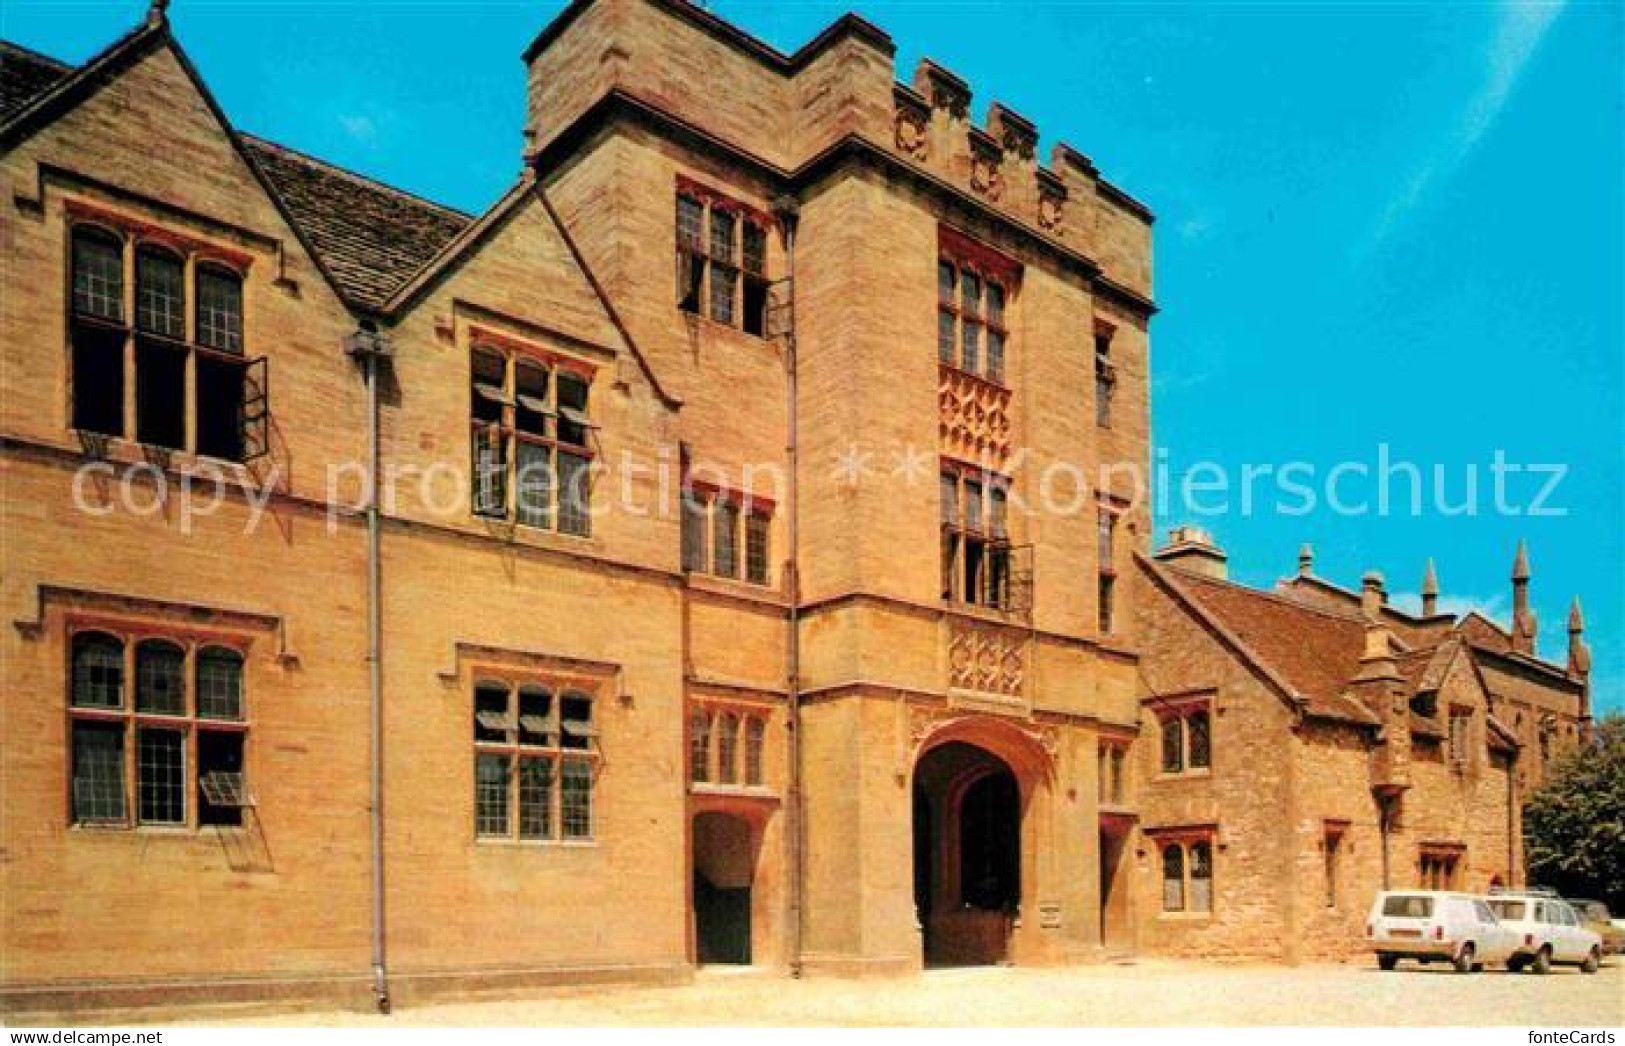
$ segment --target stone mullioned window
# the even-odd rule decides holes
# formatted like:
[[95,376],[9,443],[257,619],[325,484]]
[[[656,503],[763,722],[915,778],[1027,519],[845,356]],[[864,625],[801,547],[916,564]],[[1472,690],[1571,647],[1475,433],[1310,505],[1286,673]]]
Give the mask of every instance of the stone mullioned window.
[[76,826],[97,828],[229,826],[242,825],[243,810],[251,804],[244,779],[249,728],[243,694],[244,652],[220,640],[188,633],[112,624],[74,629],[70,637],[69,722],[69,821]]
[[1208,702],[1200,702],[1162,710],[1158,712],[1161,736],[1160,765],[1162,775],[1178,775],[1196,772],[1207,772],[1211,766],[1211,711]]
[[233,462],[253,460],[267,452],[269,401],[266,361],[245,356],[243,284],[247,258],[131,219],[85,207],[71,207],[69,316],[71,425],[83,438],[124,438],[161,451],[182,451]]
[[769,290],[767,232],[772,223],[767,216],[737,200],[682,177],[675,197],[677,308],[692,315],[704,315],[718,323],[737,328],[756,337],[766,337]]
[[698,703],[691,708],[689,727],[689,776],[691,783],[723,787],[740,786],[758,788],[765,786],[764,746],[768,713],[759,709]]
[[1191,839],[1170,839],[1162,841],[1160,858],[1162,889],[1162,911],[1170,913],[1211,913],[1213,909],[1213,841],[1206,837]]
[[592,438],[595,428],[588,414],[592,367],[531,345],[488,332],[475,331],[470,366],[470,406],[472,463],[471,511],[476,515],[574,536],[589,537],[591,529]]
[[770,542],[774,506],[770,500],[727,489],[690,477],[685,479],[681,496],[681,568],[686,572],[743,580],[751,584],[768,586],[771,575]]
[[544,678],[506,679],[482,676],[473,687],[473,731],[475,783],[474,808],[476,837],[483,840],[554,841],[588,841],[594,837],[594,791],[600,760],[593,694],[570,683]]

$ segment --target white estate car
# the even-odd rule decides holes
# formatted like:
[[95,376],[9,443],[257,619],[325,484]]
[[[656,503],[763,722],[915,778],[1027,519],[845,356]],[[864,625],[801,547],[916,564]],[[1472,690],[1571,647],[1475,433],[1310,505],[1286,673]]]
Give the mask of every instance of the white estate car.
[[1382,969],[1391,971],[1402,957],[1425,963],[1440,961],[1452,963],[1458,972],[1481,971],[1486,963],[1507,963],[1516,952],[1518,937],[1502,925],[1483,898],[1461,893],[1416,890],[1378,893],[1367,927],[1367,937]]
[[1595,973],[1600,965],[1601,939],[1598,934],[1584,928],[1575,912],[1567,902],[1548,894],[1524,893],[1498,893],[1488,899],[1488,904],[1505,926],[1517,935],[1514,954],[1507,964],[1510,970],[1519,970],[1527,967],[1537,974],[1547,973],[1554,964],[1578,965],[1585,973]]

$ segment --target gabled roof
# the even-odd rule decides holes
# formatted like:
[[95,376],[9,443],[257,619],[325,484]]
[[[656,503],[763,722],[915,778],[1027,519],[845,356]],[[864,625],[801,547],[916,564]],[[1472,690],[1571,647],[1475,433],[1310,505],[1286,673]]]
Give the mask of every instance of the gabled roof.
[[242,146],[306,237],[344,298],[363,309],[380,310],[422,269],[476,220],[471,215],[421,198],[289,148],[252,135],[241,134]]
[[1263,592],[1140,557],[1141,562],[1192,610],[1222,633],[1243,658],[1273,681],[1288,696],[1301,701],[1305,715],[1370,725],[1377,725],[1379,720],[1364,704],[1344,691],[1358,673],[1364,644],[1364,624],[1357,616],[1311,607],[1271,593]]
[[4,122],[30,102],[54,86],[73,71],[72,66],[29,49],[6,41],[0,41],[0,122]]
[[[6,43],[5,64],[11,66],[14,54],[24,68],[13,84],[19,95],[15,109],[9,105],[0,119],[0,150],[6,150],[42,124],[69,109],[148,53],[168,37],[166,24],[160,20],[141,24],[117,39],[77,69],[11,43]],[[51,65],[62,67],[53,72]]]
[[377,310],[475,219],[463,212],[428,201],[267,140],[237,132],[225,118],[162,20],[137,27],[78,68],[7,42],[0,42],[0,106],[0,146],[8,145],[40,127],[158,47],[168,43],[219,118],[224,129],[343,299],[362,310]]

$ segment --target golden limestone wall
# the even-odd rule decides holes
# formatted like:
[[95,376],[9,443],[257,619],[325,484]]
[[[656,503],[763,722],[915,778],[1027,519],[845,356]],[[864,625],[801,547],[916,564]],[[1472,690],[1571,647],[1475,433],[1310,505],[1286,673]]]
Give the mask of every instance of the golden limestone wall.
[[[362,453],[361,386],[337,345],[351,322],[231,144],[172,53],[158,49],[4,157],[3,365],[5,628],[0,660],[4,735],[0,977],[8,985],[139,977],[183,981],[228,977],[360,979],[368,964],[366,671],[356,637],[363,634],[363,541],[357,522],[342,515],[330,530],[325,514],[325,463]],[[249,470],[225,466],[233,487],[218,505],[212,485],[187,498],[178,491],[179,476],[198,462],[177,453],[169,470],[149,466],[138,447],[119,441],[107,448],[104,468],[76,490],[75,470],[89,462],[68,426],[66,303],[69,206],[94,207],[127,228],[161,227],[210,252],[245,256],[245,351],[266,358],[274,380],[272,453]],[[85,622],[127,634],[225,641],[245,650],[248,771],[260,806],[250,831],[220,833],[210,829],[95,830],[69,827],[67,687],[68,633]],[[339,500],[354,505],[355,487],[340,485]]]
[[[959,739],[1009,764],[1024,788],[1022,925],[1011,946],[1017,962],[1046,962],[1099,955],[1097,738],[1137,730],[1134,549],[1143,542],[1148,510],[1128,486],[1117,545],[1118,629],[1097,634],[1094,473],[1103,462],[1147,462],[1147,308],[1092,280],[1091,254],[1124,286],[1149,293],[1149,220],[1073,154],[1046,180],[1018,135],[1005,145],[1008,195],[978,190],[971,128],[949,103],[924,102],[941,150],[923,155],[897,134],[899,113],[919,103],[894,86],[890,41],[853,19],[791,59],[650,0],[583,4],[531,61],[533,145],[549,160],[452,263],[382,319],[394,352],[381,396],[387,931],[398,996],[532,978],[669,975],[694,959],[692,870],[719,861],[700,815],[722,813],[750,824],[754,961],[774,966],[788,960],[787,411],[784,344],[677,310],[673,274],[676,184],[699,184],[765,216],[785,192],[799,197],[797,295],[807,839],[806,953],[811,966],[865,972],[918,968],[911,839],[913,766],[926,750]],[[2,157],[11,209],[4,227],[5,606],[4,693],[3,980],[8,992],[38,994],[65,980],[166,979],[170,998],[227,974],[268,991],[327,990],[365,999],[370,963],[365,535],[358,514],[367,418],[363,382],[342,344],[356,326],[174,55],[163,45]],[[249,469],[226,468],[238,485],[214,514],[191,519],[178,496],[153,515],[75,509],[73,470],[90,459],[69,427],[65,323],[70,202],[247,259],[245,340],[271,370],[271,453]],[[258,804],[246,829],[69,828],[67,642],[87,622],[124,632],[232,642],[246,650],[247,777]],[[1030,616],[945,605],[940,591],[937,475],[943,375],[936,362],[936,264],[943,227],[953,227],[1021,268],[1009,302],[1008,459],[1016,540],[1029,545],[1037,583]],[[598,480],[590,535],[573,536],[476,519],[461,472],[470,460],[470,352],[487,340],[588,374]],[[476,838],[473,683],[492,676],[589,690],[598,731],[591,840],[538,843]],[[683,573],[679,557],[678,448],[723,489],[748,487],[773,507],[767,585]],[[765,720],[764,781],[751,789],[689,785],[690,713],[703,708],[747,710]],[[653,118],[622,119],[558,147],[554,140],[613,85],[708,130],[728,148],[702,147]],[[1093,335],[1099,321],[1116,327],[1117,404],[1109,431],[1094,424]],[[869,144],[868,161],[793,174],[850,134]],[[178,453],[132,481],[139,503],[197,463]],[[146,461],[142,449],[115,440],[104,452],[118,468]],[[852,447],[871,456],[856,478],[834,468]],[[90,487],[96,510],[123,493],[116,478]],[[773,230],[768,275],[788,274],[784,244]],[[1046,490],[1041,471],[1073,465]]]
[[[1296,857],[1292,837],[1278,828],[1303,809],[1300,780],[1292,759],[1291,710],[1217,636],[1191,618],[1166,589],[1147,578],[1138,607],[1147,695],[1172,695],[1165,699],[1142,697],[1141,738],[1132,752],[1139,797],[1137,848],[1136,913],[1139,946],[1148,953],[1290,960],[1293,936],[1288,884]],[[1163,911],[1162,845],[1207,837],[1189,830],[1213,826],[1212,912]],[[1206,699],[1212,711],[1211,769],[1169,776],[1161,771],[1162,713],[1181,697]]]

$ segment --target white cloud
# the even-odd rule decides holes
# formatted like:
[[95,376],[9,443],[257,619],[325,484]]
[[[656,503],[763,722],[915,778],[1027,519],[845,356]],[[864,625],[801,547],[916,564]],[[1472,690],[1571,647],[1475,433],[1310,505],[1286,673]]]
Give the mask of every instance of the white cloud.
[[[1506,623],[1510,618],[1510,607],[1507,597],[1503,594],[1488,596],[1464,595],[1442,595],[1438,599],[1437,612],[1451,614],[1459,617],[1475,610],[1491,620]],[[1419,614],[1421,606],[1421,594],[1414,592],[1390,593],[1390,602],[1395,608],[1408,613]]]
[[1483,79],[1454,125],[1441,138],[1439,144],[1411,174],[1377,223],[1370,246],[1374,250],[1434,185],[1449,180],[1494,125],[1513,92],[1521,74],[1547,32],[1567,1],[1531,2],[1527,0],[1503,0],[1497,14],[1495,30],[1486,50]]
[[368,116],[361,114],[347,114],[339,116],[338,121],[342,129],[353,139],[362,144],[370,146],[376,142],[378,135],[378,128],[376,123]]

